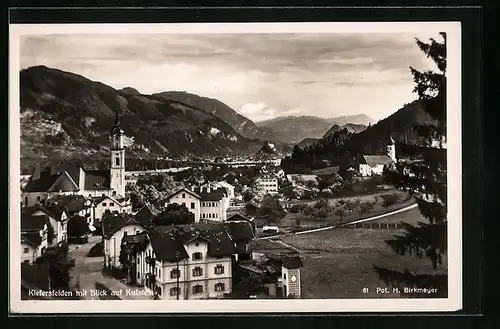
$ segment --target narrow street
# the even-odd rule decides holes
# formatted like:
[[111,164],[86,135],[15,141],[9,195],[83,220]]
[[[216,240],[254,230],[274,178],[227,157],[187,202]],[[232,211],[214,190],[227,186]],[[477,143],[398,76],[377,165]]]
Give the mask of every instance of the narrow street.
[[[139,287],[134,287],[128,286],[122,282],[111,277],[104,276],[101,272],[104,260],[104,257],[87,257],[87,254],[94,245],[101,241],[101,236],[91,236],[88,243],[81,245],[70,245],[70,256],[75,258],[75,265],[71,273],[72,278],[70,282],[71,287],[79,287],[79,291],[88,292],[82,298],[86,300],[109,299],[119,299],[140,300],[151,299],[150,296],[142,294],[127,294],[127,291],[144,291],[144,289]],[[120,296],[104,296],[100,298],[99,296],[93,296],[91,292],[97,290],[96,284],[107,288],[112,291],[117,292]]]

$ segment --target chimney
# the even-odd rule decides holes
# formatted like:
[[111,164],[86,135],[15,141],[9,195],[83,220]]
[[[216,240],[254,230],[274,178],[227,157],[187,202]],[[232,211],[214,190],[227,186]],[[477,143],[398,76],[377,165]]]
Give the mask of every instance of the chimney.
[[207,184],[206,188],[205,186],[206,193],[210,193],[211,189],[210,182],[209,184]]
[[33,180],[37,180],[41,178],[41,175],[42,171],[38,165],[33,171],[31,178]]

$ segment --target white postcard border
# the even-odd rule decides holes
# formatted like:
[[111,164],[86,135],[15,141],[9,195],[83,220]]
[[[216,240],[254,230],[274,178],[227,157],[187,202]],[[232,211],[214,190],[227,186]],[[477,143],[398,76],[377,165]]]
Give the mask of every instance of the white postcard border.
[[[462,214],[461,210],[462,198],[461,116],[461,26],[459,22],[365,22],[329,23],[200,23],[154,24],[10,24],[9,29],[9,96],[9,202],[10,312],[15,313],[201,313],[273,313],[306,312],[310,313],[327,312],[443,312],[460,310],[462,306]],[[447,32],[447,93],[447,124],[448,134],[447,145],[449,218],[448,229],[448,298],[439,299],[429,298],[405,299],[311,299],[289,300],[232,300],[189,301],[123,300],[116,301],[106,300],[84,301],[22,301],[20,287],[20,219],[20,204],[21,200],[20,179],[20,161],[19,82],[20,60],[19,39],[21,35],[52,34],[157,34],[163,33],[178,34],[209,33],[353,33],[407,33],[424,34],[428,33]]]

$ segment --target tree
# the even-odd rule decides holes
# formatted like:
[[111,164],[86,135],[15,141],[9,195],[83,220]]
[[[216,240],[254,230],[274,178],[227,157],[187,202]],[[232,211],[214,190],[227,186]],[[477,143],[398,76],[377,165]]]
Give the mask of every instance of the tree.
[[90,232],[88,224],[86,218],[77,215],[72,217],[68,220],[67,227],[67,231],[68,237],[81,237],[86,235]]
[[119,256],[119,261],[122,266],[123,273],[124,272],[128,272],[130,266],[129,251],[129,247],[125,240],[125,236],[123,236],[121,242],[121,244]]
[[243,192],[242,196],[244,201],[247,202],[248,202],[254,198],[254,194],[250,191],[246,191],[244,192]]
[[297,194],[292,186],[288,188],[284,189],[282,193],[283,195],[284,196],[291,199],[295,199],[297,198]]
[[175,203],[170,203],[166,208],[166,209],[156,216],[153,220],[155,226],[177,225],[188,224],[194,223],[195,220],[194,215],[186,206]]
[[395,204],[398,200],[398,195],[394,193],[390,193],[388,194],[384,194],[380,196],[382,199],[382,205],[387,209],[391,206]]
[[143,193],[137,184],[131,183],[127,183],[126,188],[126,192],[130,195],[132,206],[134,209],[138,209],[142,207],[144,204],[144,195]]
[[47,240],[49,244],[53,244],[52,243],[55,237],[55,233],[53,225],[50,222],[50,220],[47,220]]
[[49,271],[51,287],[53,289],[63,289],[68,290],[71,277],[70,272],[75,264],[74,259],[69,258],[68,251],[68,247],[66,243],[62,245],[57,247],[49,252],[47,252],[37,259],[36,263],[44,263],[49,265]]
[[435,271],[434,273],[412,273],[407,270],[403,272],[374,266],[382,280],[387,284],[399,287],[425,286],[431,288],[437,288],[439,296],[447,296],[447,274],[438,273],[438,268],[442,266],[447,250],[447,182],[446,149],[442,143],[446,134],[446,33],[440,33],[442,39],[441,43],[432,38],[428,44],[416,39],[417,46],[431,59],[435,62],[439,72],[428,71],[422,72],[410,67],[415,84],[414,92],[418,94],[419,99],[426,111],[435,120],[415,127],[417,133],[423,141],[419,146],[407,146],[413,148],[414,157],[424,160],[404,165],[398,164],[396,171],[398,175],[397,180],[400,186],[405,186],[416,193],[417,204],[422,215],[427,219],[428,223],[420,223],[415,226],[407,224],[405,233],[385,242],[395,251],[402,255],[411,254],[417,257],[427,257]]
[[373,209],[374,205],[374,203],[370,201],[364,201],[359,204],[358,211],[360,219],[367,214]]
[[340,221],[338,222],[343,222],[343,219],[346,213],[346,210],[341,206],[337,206],[334,211],[334,215],[340,217]]
[[360,202],[359,199],[354,199],[356,200],[349,200],[345,201],[345,209],[350,213],[354,211],[358,206]]
[[262,201],[261,205],[257,211],[257,215],[262,218],[266,218],[269,224],[274,224],[280,221],[284,217],[285,213],[282,208],[277,197],[270,195],[266,195]]

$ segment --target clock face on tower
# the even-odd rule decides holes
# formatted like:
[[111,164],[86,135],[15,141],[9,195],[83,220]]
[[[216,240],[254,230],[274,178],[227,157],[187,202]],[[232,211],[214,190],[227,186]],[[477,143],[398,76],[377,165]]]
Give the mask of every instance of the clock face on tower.
[[296,276],[293,275],[291,278],[291,281],[294,282],[297,280]]

